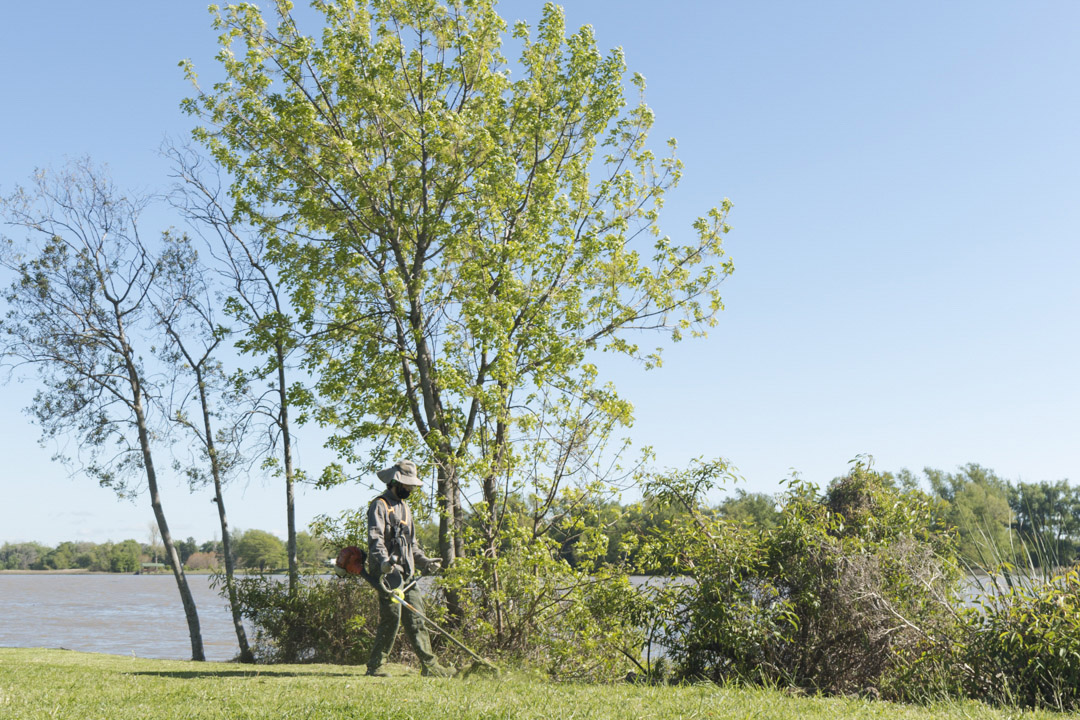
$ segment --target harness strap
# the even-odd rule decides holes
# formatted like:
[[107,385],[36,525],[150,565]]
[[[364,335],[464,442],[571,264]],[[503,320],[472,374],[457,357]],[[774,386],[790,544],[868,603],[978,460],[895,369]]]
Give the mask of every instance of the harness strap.
[[[409,525],[409,514],[407,505],[403,505],[403,512],[395,516],[401,524]],[[375,501],[381,501],[386,508],[388,514],[394,514],[395,512],[394,508],[388,504],[385,498],[378,496]]]

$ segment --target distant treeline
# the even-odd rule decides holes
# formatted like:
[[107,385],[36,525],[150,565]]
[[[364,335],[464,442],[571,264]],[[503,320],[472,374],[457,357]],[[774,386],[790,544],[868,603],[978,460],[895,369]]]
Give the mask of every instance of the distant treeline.
[[[155,542],[143,543],[130,539],[118,543],[62,542],[53,548],[36,542],[16,543],[4,543],[0,550],[0,570],[59,570],[80,569],[99,572],[129,573],[138,571],[144,563],[166,562],[161,545]],[[287,552],[285,543],[269,532],[253,529],[236,534],[233,546],[237,567],[255,570],[272,570],[287,567]],[[187,570],[217,569],[223,562],[222,543],[218,540],[197,543],[193,536],[176,543],[182,561]],[[322,544],[305,532],[299,532],[297,536],[298,558],[301,565],[316,565],[327,559],[327,553]]]
[[939,508],[944,525],[955,528],[961,556],[977,567],[988,567],[1000,562],[1039,566],[1049,563],[1063,567],[1076,563],[1080,554],[1080,487],[1071,485],[1068,480],[1029,482],[1012,482],[998,476],[990,470],[972,462],[953,474],[927,468],[922,479],[907,470],[897,474],[894,480],[903,488],[928,486],[931,493],[940,503]]
[[[1076,563],[1080,554],[1080,488],[1066,481],[1012,482],[973,462],[952,474],[927,467],[920,476],[908,470],[881,474],[899,490],[924,489],[936,500],[939,523],[956,533],[962,558],[981,568],[1003,561],[1041,566],[1048,558],[1061,565]],[[5,543],[0,549],[0,569],[83,569],[108,572],[135,572],[141,563],[162,561],[161,547],[126,539],[119,543],[64,542],[53,548],[36,543]],[[605,561],[635,568],[640,573],[663,573],[667,571],[640,556],[638,538],[668,531],[681,509],[649,499],[625,505],[613,502],[593,506],[586,515],[588,524],[600,529],[609,540]],[[713,516],[748,527],[769,530],[775,529],[780,513],[774,495],[739,490],[711,508]],[[285,543],[272,534],[258,529],[239,533],[235,544],[236,564],[240,568],[264,570],[286,567],[287,559]],[[224,559],[220,541],[197,542],[191,537],[176,544],[186,569],[200,570],[217,568]],[[310,566],[322,563],[332,551],[305,531],[297,534],[299,563]],[[549,532],[561,544],[563,557],[574,567],[578,564],[576,543],[582,534],[580,528],[569,530],[555,525]],[[427,548],[438,547],[438,525],[430,522],[419,529],[421,544]]]

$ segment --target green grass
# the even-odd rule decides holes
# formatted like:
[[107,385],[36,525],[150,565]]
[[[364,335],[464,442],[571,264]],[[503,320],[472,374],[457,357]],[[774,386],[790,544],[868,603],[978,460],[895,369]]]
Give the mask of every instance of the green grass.
[[595,719],[618,718],[772,718],[796,720],[819,718],[957,719],[1060,718],[1052,713],[1025,713],[968,702],[919,707],[855,699],[797,698],[776,690],[724,688],[710,685],[677,687],[553,684],[520,676],[443,680],[420,677],[402,667],[399,677],[365,678],[362,668],[322,665],[243,666],[230,664],[162,661],[54,650],[0,648],[0,719],[61,718],[84,720],[146,720],[160,718],[272,718],[276,720],[310,718],[448,718],[452,719],[551,718]]

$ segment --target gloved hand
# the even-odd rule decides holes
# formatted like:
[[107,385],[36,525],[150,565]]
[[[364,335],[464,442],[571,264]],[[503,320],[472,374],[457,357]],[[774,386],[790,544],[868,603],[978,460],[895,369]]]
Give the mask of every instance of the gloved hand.
[[387,560],[382,563],[380,570],[383,575],[388,574],[392,572],[396,569],[398,572],[403,574],[402,568],[397,565],[390,560]]
[[442,567],[442,559],[429,559],[423,569],[423,573],[432,574],[437,573]]

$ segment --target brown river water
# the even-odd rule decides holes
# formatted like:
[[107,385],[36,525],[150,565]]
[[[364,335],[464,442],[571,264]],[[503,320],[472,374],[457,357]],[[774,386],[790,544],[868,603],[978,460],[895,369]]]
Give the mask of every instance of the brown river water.
[[[155,575],[120,575],[98,574],[57,575],[45,574],[0,574],[0,647],[42,647],[163,659],[191,659],[190,638],[175,580],[171,574]],[[206,660],[231,661],[239,652],[227,603],[210,587],[208,575],[189,575],[188,579],[198,610]]]
[[[0,574],[0,647],[53,648],[160,659],[187,660],[191,658],[190,639],[177,586],[171,573],[150,575],[74,574]],[[227,602],[210,587],[208,575],[187,575],[198,610],[206,660],[230,661],[239,653]],[[656,578],[634,577],[634,583],[640,585],[656,582]]]

